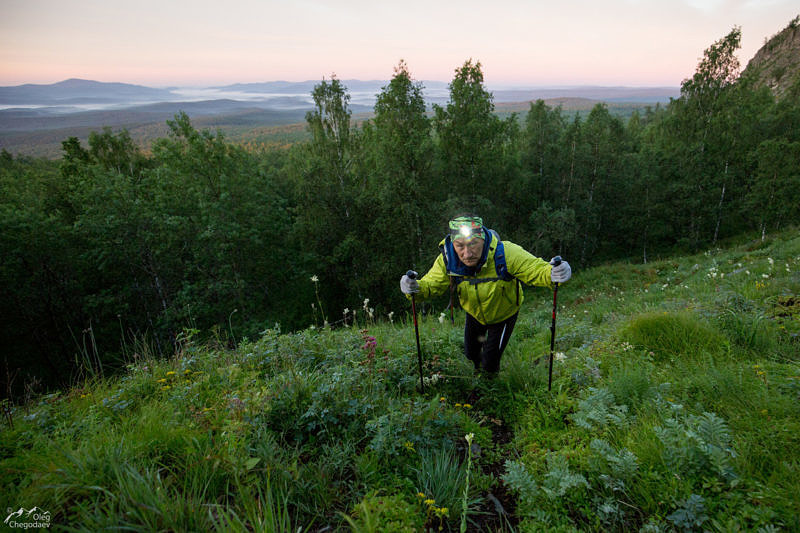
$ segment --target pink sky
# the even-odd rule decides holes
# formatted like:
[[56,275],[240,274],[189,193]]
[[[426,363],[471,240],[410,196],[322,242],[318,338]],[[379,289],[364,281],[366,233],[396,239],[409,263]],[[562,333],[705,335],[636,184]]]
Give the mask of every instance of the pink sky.
[[416,79],[451,81],[454,69],[470,58],[481,61],[488,86],[575,85],[676,86],[693,72],[704,49],[738,25],[744,34],[739,56],[743,67],[763,43],[800,13],[797,0],[569,0],[544,2],[536,0],[485,0],[380,2],[376,0],[226,0],[139,0],[135,2],[112,0],[3,0],[0,24],[0,85],[51,83],[72,77],[158,86],[179,85],[219,85],[237,82],[317,80],[334,72],[340,79],[390,79],[393,68],[402,57]]

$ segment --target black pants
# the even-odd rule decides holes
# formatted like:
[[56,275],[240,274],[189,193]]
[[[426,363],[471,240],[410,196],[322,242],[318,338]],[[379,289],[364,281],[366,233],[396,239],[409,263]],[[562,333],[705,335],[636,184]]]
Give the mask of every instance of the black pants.
[[467,358],[473,362],[476,370],[481,369],[487,372],[495,373],[499,371],[500,360],[503,352],[507,345],[517,319],[518,313],[498,324],[484,325],[467,312],[464,335],[465,354]]

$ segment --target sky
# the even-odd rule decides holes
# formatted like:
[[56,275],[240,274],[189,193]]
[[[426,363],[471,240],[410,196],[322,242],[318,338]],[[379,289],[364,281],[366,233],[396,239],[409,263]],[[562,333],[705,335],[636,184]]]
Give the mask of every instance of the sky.
[[742,68],[767,39],[787,26],[800,12],[798,0],[411,0],[391,2],[376,0],[72,0],[0,0],[0,86],[58,82],[68,77],[156,86],[207,86],[280,80],[294,81],[317,80],[335,75],[340,79],[389,80],[398,61],[405,60],[414,79],[450,82],[456,69],[469,59],[481,62],[486,84],[492,88],[583,85],[626,86],[676,86],[692,75],[704,50],[738,26],[742,28],[742,46],[738,55]]

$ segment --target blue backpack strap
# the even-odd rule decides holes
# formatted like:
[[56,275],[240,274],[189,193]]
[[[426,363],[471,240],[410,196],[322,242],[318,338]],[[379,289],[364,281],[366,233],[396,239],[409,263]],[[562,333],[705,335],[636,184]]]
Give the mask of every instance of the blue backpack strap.
[[494,255],[495,268],[498,278],[504,281],[509,281],[516,278],[508,271],[503,243],[502,241],[494,230],[489,230],[497,242]]

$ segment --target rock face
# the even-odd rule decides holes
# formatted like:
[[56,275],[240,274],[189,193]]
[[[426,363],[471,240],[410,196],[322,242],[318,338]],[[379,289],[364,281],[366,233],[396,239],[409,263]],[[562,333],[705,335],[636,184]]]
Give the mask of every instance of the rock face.
[[800,95],[800,16],[798,16],[783,30],[768,40],[750,61],[742,74],[752,78],[757,86],[766,86],[770,88],[778,100],[790,94]]

